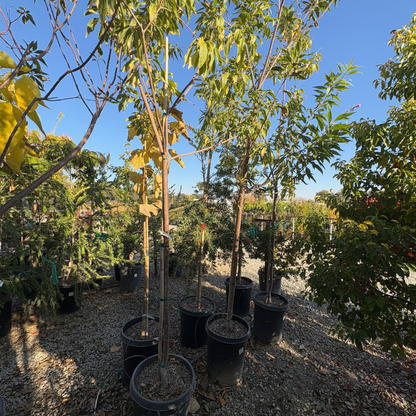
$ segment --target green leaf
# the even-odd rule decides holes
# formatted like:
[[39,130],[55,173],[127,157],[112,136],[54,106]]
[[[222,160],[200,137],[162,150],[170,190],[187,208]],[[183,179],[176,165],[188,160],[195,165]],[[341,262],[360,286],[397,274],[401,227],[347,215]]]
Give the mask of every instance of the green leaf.
[[157,9],[157,4],[155,3],[151,3],[149,7],[149,20],[152,21],[156,13]]
[[203,38],[202,37],[198,39],[199,53],[198,67],[200,68],[203,66],[207,59],[208,52],[207,45]]

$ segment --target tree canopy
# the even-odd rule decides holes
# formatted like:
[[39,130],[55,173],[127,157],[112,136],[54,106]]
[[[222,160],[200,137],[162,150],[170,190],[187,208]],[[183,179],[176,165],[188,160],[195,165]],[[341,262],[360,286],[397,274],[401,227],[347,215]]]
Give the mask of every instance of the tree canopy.
[[341,336],[351,338],[360,349],[367,340],[380,340],[385,350],[391,350],[393,356],[405,354],[406,347],[416,348],[416,285],[414,279],[416,247],[416,191],[415,110],[414,55],[416,51],[416,13],[408,25],[394,33],[390,42],[397,55],[380,67],[380,77],[374,85],[381,88],[380,99],[396,97],[401,104],[390,108],[385,122],[379,124],[372,120],[363,120],[353,125],[352,135],[356,142],[356,155],[348,162],[336,162],[337,176],[343,187],[341,199],[333,195],[328,196],[327,200],[331,207],[336,209],[339,216],[335,238],[328,242],[323,233],[311,224],[314,236],[307,248],[313,251],[307,256],[311,273],[308,283],[312,291],[311,298],[321,304],[328,303],[328,310],[338,316],[340,321],[335,331]]

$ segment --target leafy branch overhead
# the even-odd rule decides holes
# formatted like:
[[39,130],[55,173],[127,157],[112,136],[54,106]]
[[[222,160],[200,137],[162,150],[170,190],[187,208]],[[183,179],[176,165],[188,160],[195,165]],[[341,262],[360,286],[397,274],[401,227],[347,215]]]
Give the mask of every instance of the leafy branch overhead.
[[[24,66],[15,78],[12,78],[0,91],[1,98],[0,105],[0,149],[7,149],[4,160],[7,166],[13,171],[19,173],[21,164],[28,153],[35,157],[37,155],[29,145],[26,136],[27,119],[22,115],[35,98],[40,98],[41,94],[37,83],[31,78],[23,74],[29,69]],[[0,70],[16,69],[16,64],[12,58],[4,51],[0,51]],[[36,110],[38,103],[45,105],[40,101],[34,104],[26,116],[33,121],[42,132],[44,134],[41,122]],[[5,80],[9,77],[10,72],[4,72],[0,77],[0,84],[3,84]],[[23,119],[19,127],[15,128],[22,117]],[[13,137],[11,142],[8,146],[9,137]],[[12,135],[15,130],[14,136]]]

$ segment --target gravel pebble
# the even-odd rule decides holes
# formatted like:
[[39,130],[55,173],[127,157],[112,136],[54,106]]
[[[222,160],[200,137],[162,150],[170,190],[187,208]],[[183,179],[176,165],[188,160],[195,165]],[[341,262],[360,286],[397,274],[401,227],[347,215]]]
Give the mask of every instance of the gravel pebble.
[[[350,343],[341,341],[328,334],[329,327],[336,322],[333,316],[328,315],[325,309],[303,298],[304,281],[294,278],[282,281],[282,293],[289,301],[282,341],[278,344],[265,344],[252,337],[248,342],[242,379],[231,387],[224,387],[211,382],[206,373],[206,358],[203,348],[194,350],[181,347],[179,337],[179,300],[196,291],[196,279],[189,285],[185,278],[171,278],[169,287],[170,331],[170,351],[195,361],[193,365],[197,378],[192,410],[194,415],[226,416],[257,415],[389,415],[416,415],[416,354],[412,351],[405,360],[393,360],[374,344],[368,345],[362,353]],[[129,416],[132,412],[132,402],[129,393],[123,386],[120,330],[124,323],[142,313],[143,288],[134,293],[123,293],[115,279],[104,281],[101,290],[86,293],[81,308],[71,315],[45,316],[33,307],[25,307],[14,301],[13,324],[11,334],[0,339],[0,395],[5,402],[7,415],[31,416],[79,416],[95,414],[99,416]],[[224,279],[229,276],[229,264],[221,264],[215,269],[211,267],[204,279],[202,294],[216,302],[216,313],[226,313],[226,304]],[[157,316],[159,312],[158,295],[159,279],[152,276],[150,283],[151,291],[150,314]],[[243,269],[243,275],[255,281],[254,291],[258,290],[257,270],[263,265],[258,261],[250,260]],[[252,324],[253,302],[247,321]]]

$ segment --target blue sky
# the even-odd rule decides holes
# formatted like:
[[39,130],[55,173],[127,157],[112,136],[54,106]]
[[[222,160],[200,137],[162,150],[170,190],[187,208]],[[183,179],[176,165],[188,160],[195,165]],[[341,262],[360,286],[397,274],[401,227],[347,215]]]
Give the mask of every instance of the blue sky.
[[[312,49],[321,53],[322,57],[319,73],[315,75],[303,86],[308,94],[312,95],[311,87],[323,83],[323,74],[335,69],[338,63],[346,64],[352,60],[359,66],[360,73],[354,76],[352,80],[353,86],[340,96],[342,103],[338,112],[343,112],[357,104],[362,104],[354,117],[375,119],[379,122],[384,120],[390,103],[379,99],[372,83],[378,76],[377,65],[381,64],[393,56],[393,49],[387,46],[392,29],[399,29],[410,21],[412,15],[416,10],[415,0],[395,0],[394,5],[388,0],[341,0],[338,6],[320,20],[320,27],[312,31],[313,44]],[[131,108],[119,114],[115,105],[108,104],[85,148],[111,154],[111,163],[117,165],[121,163],[119,156],[124,153],[127,134],[125,119],[131,114]],[[89,122],[89,116],[78,100],[61,100],[48,104],[50,110],[40,109],[39,112],[45,131],[49,133],[54,127],[58,114],[62,112],[64,116],[54,134],[67,134],[77,143],[84,134]],[[48,24],[42,21],[43,4],[39,1],[34,5],[32,1],[0,0],[0,6],[5,10],[8,5],[21,5],[33,11],[37,24],[36,28],[21,25],[14,29],[27,41],[39,39],[39,48],[44,48],[48,33]],[[182,192],[192,193],[197,182],[201,180],[200,163],[195,156],[184,158],[186,169],[181,169],[176,163],[172,165],[169,179],[170,185],[174,185],[177,192],[182,185]],[[334,170],[327,165],[324,175],[317,173],[315,177],[316,182],[298,186],[296,193],[298,197],[314,198],[315,193],[323,189],[338,191],[341,185],[333,178]],[[58,59],[58,52],[55,48],[46,59],[48,65],[47,72],[51,74],[51,79],[55,79],[63,64]],[[192,75],[182,67],[182,63],[174,63],[171,68],[174,73],[174,80],[184,86]],[[86,20],[82,22],[80,14],[74,17],[79,20],[77,27],[83,34],[78,38],[79,46],[87,51],[90,44],[84,37]],[[193,109],[179,107],[184,113],[184,120],[191,125],[197,125],[199,114]],[[60,98],[75,96],[65,83],[54,95]],[[354,154],[354,146],[352,142],[344,147],[342,158],[348,160]],[[175,147],[178,153],[185,153],[192,150],[183,138]]]

